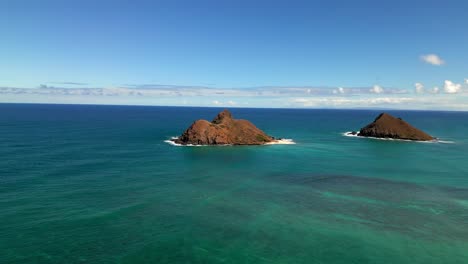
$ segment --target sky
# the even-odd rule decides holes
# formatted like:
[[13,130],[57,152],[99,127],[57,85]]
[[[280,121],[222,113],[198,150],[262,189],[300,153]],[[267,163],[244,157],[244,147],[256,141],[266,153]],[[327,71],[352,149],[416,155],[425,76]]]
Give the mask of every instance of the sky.
[[468,110],[468,1],[241,1],[104,1],[0,0],[0,102],[23,103],[63,103],[197,106],[341,108],[385,108],[439,110]]

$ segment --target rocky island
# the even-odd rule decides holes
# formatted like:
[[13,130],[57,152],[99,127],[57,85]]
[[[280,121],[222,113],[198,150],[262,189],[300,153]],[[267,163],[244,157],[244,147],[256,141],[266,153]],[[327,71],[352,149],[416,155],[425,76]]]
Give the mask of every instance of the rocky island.
[[373,122],[364,127],[358,132],[352,132],[351,134],[363,137],[386,138],[406,140],[421,141],[428,141],[435,140],[435,138],[424,132],[414,127],[400,118],[397,118],[389,114],[385,113],[381,113]]
[[184,145],[261,145],[274,142],[275,138],[268,135],[247,120],[240,120],[234,119],[228,109],[221,112],[210,122],[206,120],[197,120],[179,137],[172,140],[174,143]]

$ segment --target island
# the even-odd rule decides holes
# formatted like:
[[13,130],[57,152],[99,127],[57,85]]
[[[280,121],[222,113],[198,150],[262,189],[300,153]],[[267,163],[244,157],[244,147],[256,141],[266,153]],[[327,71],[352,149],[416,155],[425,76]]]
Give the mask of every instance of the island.
[[358,132],[351,132],[350,134],[359,136],[363,137],[384,138],[407,140],[418,141],[430,141],[435,140],[435,138],[424,132],[414,127],[400,118],[397,118],[387,113],[381,113],[373,122],[364,127]]
[[174,143],[182,145],[262,145],[270,143],[274,143],[277,139],[268,135],[253,124],[246,120],[238,120],[233,118],[231,113],[227,110],[223,110],[210,122],[206,120],[197,120],[179,137],[172,140]]

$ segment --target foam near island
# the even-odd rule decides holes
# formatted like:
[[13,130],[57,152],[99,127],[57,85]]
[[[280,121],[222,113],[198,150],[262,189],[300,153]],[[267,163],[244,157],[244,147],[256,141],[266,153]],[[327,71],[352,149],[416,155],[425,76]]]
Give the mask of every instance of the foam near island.
[[291,139],[277,139],[271,142],[265,143],[265,145],[286,145],[297,144]]
[[426,143],[433,143],[452,144],[456,142],[452,141],[449,141],[437,139],[427,141],[413,140],[402,139],[388,138],[382,138],[366,136],[359,136],[358,133],[351,131],[346,132],[342,133],[342,135],[348,137],[361,138],[365,138],[378,140],[393,141],[413,142]]
[[168,140],[164,140],[164,142],[169,144],[173,146],[181,146],[196,147],[209,146],[207,145],[201,145],[187,144],[183,145],[185,144],[180,144],[175,142],[175,140],[179,137],[170,137],[172,138]]
[[[218,145],[205,145],[185,144],[180,144],[175,142],[175,140],[179,137],[170,137],[172,138],[168,140],[164,140],[164,142],[169,144],[173,146],[181,146],[194,147],[213,146],[234,146],[230,144]],[[275,139],[274,141],[263,144],[265,145],[292,145],[297,143],[292,140],[293,139]]]

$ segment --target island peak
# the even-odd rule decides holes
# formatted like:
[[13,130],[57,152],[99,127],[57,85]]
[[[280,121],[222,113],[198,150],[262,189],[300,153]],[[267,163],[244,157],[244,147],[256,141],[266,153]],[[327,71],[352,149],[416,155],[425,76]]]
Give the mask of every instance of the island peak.
[[221,112],[213,119],[212,123],[215,124],[219,124],[225,121],[231,121],[233,119],[232,116],[231,112],[228,110],[226,109]]

